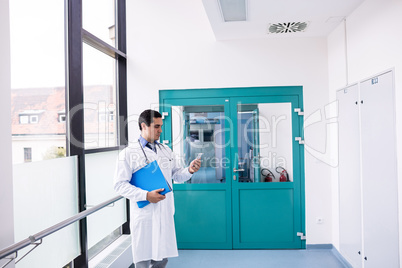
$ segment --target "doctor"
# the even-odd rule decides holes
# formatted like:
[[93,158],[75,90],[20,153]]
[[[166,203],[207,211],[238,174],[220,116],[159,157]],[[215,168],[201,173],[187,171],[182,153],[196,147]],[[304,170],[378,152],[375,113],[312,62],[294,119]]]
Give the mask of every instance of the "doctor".
[[[117,193],[130,200],[130,226],[132,241],[133,260],[136,268],[147,268],[151,267],[155,268],[166,267],[168,261],[167,257],[174,257],[178,256],[174,223],[174,202],[173,191],[164,195],[158,194],[165,189],[159,189],[149,192],[136,187],[129,183],[133,173],[145,166],[147,161],[151,162],[156,160],[163,174],[170,186],[172,186],[172,179],[177,182],[183,182],[191,178],[192,174],[198,171],[201,164],[200,160],[193,160],[188,168],[180,168],[174,159],[173,154],[169,147],[163,145],[157,142],[162,132],[162,116],[159,112],[152,110],[145,110],[139,117],[139,127],[141,131],[141,135],[135,145],[137,146],[130,146],[121,151],[117,164],[114,179],[114,188]],[[140,209],[136,202],[147,200],[152,203]]]

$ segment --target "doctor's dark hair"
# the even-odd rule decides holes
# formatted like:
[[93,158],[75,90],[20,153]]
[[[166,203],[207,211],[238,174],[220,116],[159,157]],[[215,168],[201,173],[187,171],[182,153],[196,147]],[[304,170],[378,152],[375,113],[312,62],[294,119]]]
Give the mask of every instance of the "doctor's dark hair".
[[140,131],[141,130],[142,130],[141,124],[144,123],[149,127],[151,123],[152,123],[154,118],[162,118],[162,116],[159,112],[154,110],[149,109],[144,111],[140,114],[138,121]]

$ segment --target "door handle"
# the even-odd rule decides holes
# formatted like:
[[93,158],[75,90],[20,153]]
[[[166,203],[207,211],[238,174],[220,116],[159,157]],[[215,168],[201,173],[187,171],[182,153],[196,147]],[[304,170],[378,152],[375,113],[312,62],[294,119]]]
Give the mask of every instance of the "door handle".
[[243,169],[238,169],[234,168],[233,171],[234,172],[241,172],[245,170]]

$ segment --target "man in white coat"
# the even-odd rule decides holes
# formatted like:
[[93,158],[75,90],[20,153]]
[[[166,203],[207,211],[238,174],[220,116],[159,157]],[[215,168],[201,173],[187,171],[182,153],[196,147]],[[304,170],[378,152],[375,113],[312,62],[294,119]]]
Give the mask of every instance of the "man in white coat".
[[[151,267],[155,268],[166,267],[168,258],[178,256],[175,230],[174,223],[174,203],[173,192],[170,192],[165,195],[159,193],[165,189],[159,189],[149,192],[137,187],[133,186],[130,182],[133,173],[145,166],[146,164],[156,160],[160,168],[170,187],[172,187],[172,179],[177,182],[183,182],[191,178],[192,174],[200,169],[201,161],[197,159],[192,161],[189,167],[184,168],[180,168],[169,147],[165,146],[157,142],[162,132],[162,116],[159,112],[151,110],[145,110],[139,117],[139,127],[141,131],[141,135],[135,145],[125,148],[119,155],[114,180],[114,188],[117,193],[130,200],[130,226],[132,241],[133,259],[136,268],[147,268]],[[142,208],[138,207],[137,202],[147,200],[151,203]]]

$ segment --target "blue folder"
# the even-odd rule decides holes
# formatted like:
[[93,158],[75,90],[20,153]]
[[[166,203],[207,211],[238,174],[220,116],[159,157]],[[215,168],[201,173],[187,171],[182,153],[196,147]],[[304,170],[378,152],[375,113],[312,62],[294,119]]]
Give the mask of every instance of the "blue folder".
[[[144,190],[151,191],[158,189],[165,188],[160,194],[164,195],[172,190],[165,178],[156,160],[155,160],[132,174],[132,179],[131,177],[130,183],[135,186]],[[139,208],[143,208],[151,202],[146,200],[144,201],[138,201],[137,204]]]

